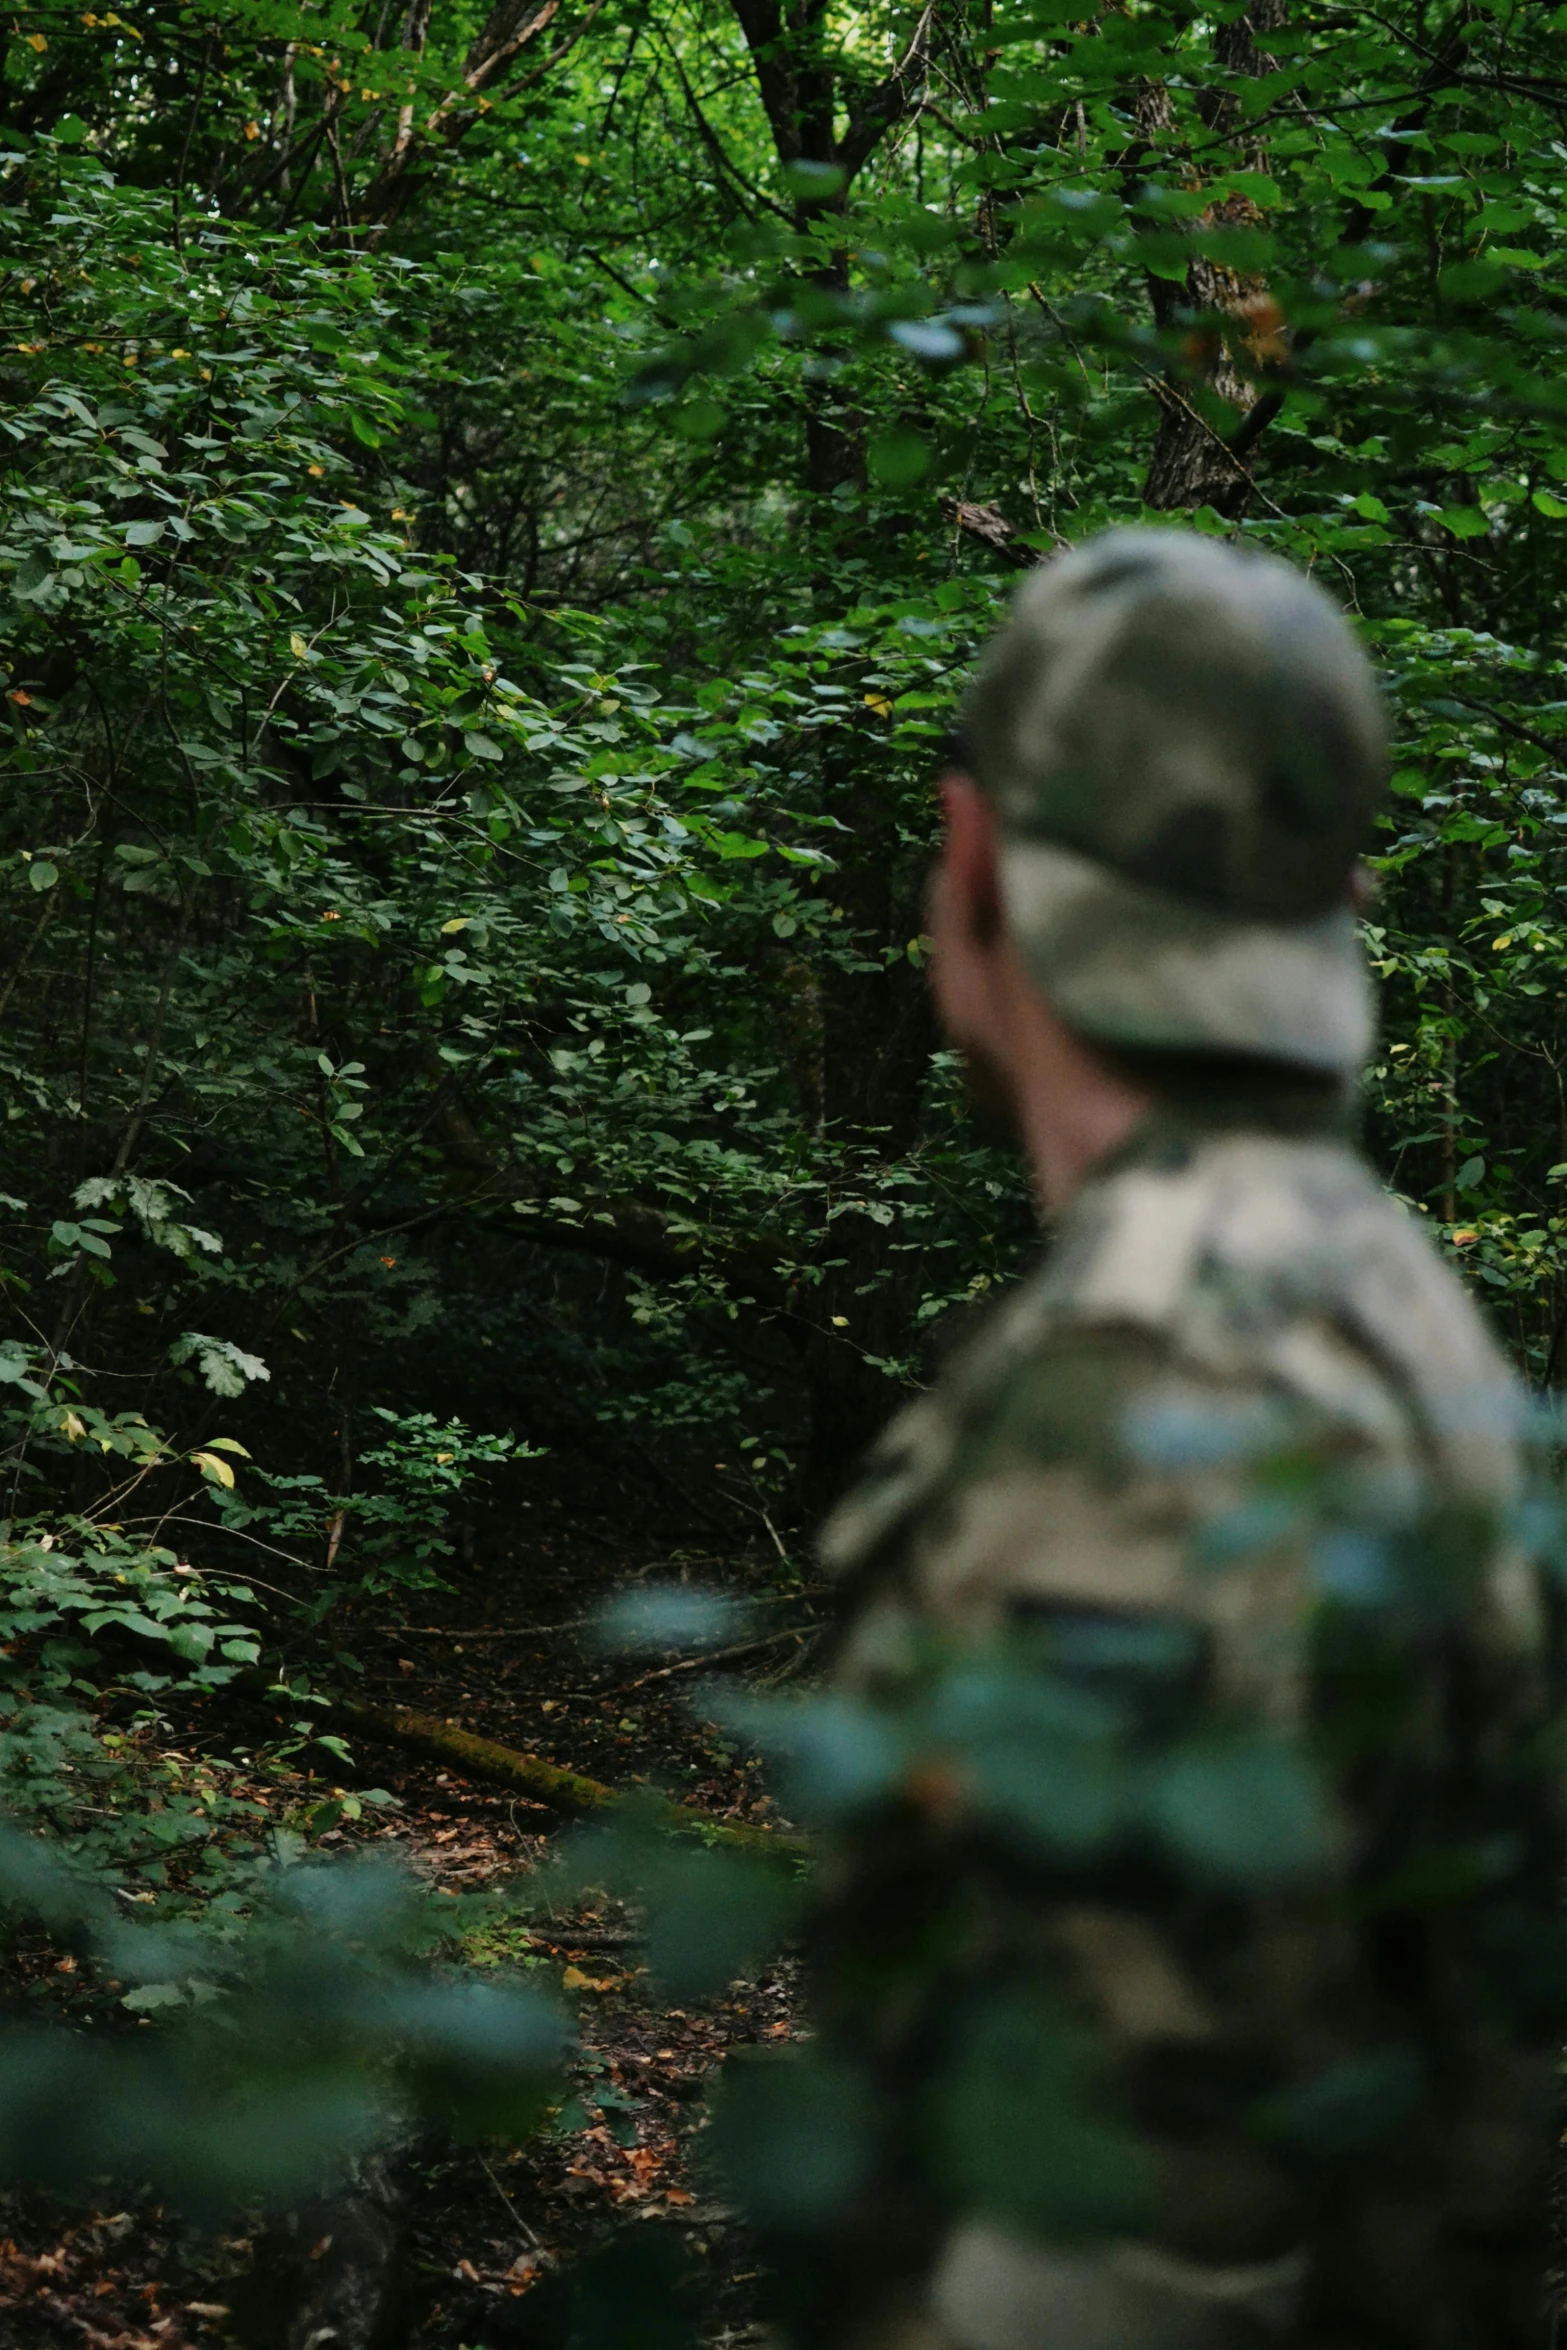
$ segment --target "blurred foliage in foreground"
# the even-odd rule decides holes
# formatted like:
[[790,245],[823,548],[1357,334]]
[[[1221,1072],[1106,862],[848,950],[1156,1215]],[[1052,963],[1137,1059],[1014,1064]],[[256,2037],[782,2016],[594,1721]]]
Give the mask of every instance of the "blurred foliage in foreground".
[[[893,2307],[952,2232],[978,2223],[1057,2251],[1130,2242],[1200,2268],[1240,2242],[1300,2273],[1303,2340],[1355,2313],[1368,2339],[1403,2340],[1416,2312],[1442,2309],[1444,2274],[1501,2341],[1532,2339],[1544,2292],[1562,2011],[1563,1543],[1560,1508],[1543,1473],[1494,1523],[1431,1492],[1372,1490],[1304,1415],[1214,1406],[1157,1437],[1165,1473],[1223,1462],[1238,1475],[1192,1529],[1189,1570],[1230,1620],[1284,1578],[1299,1619],[1270,1633],[1266,1674],[1250,1683],[1209,1672],[1207,1616],[1067,1606],[974,1638],[926,1624],[862,1687],[788,1698],[714,1687],[703,1709],[773,1760],[785,1809],[817,1833],[820,1864],[806,1895],[758,1864],[676,1856],[627,1824],[581,1847],[577,1864],[645,1909],[650,1963],[682,1998],[716,1987],[760,1938],[794,1924],[811,1956],[817,2038],[733,2058],[717,2095],[708,2155],[771,2255],[777,2311],[791,2340],[854,2338],[849,2314]],[[1355,2272],[1365,2229],[1387,2243]]]
[[79,2193],[102,2180],[149,2189],[213,2224],[248,2202],[283,2203],[340,2181],[355,2159],[396,2140],[414,2120],[474,2135],[518,2134],[540,2118],[569,2040],[562,2011],[536,1989],[419,1968],[414,1961],[445,1938],[432,1907],[396,1869],[369,1861],[275,1869],[253,1889],[247,1917],[143,1924],[133,1905],[60,1865],[40,1842],[7,1829],[0,1847],[0,1895],[9,1919],[34,1925],[124,1993],[119,2004],[139,2018],[178,2012],[180,2022],[154,2037],[9,2025],[0,2035],[0,2170],[7,2178]]

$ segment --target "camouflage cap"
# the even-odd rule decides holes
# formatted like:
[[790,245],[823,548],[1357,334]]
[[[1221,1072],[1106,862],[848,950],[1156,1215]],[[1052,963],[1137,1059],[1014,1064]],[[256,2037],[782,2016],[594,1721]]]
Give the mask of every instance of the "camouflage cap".
[[1043,566],[1020,590],[1008,621],[984,656],[964,709],[965,757],[1002,819],[1002,883],[1009,923],[1041,989],[1076,1030],[1095,1040],[1143,1049],[1257,1054],[1326,1072],[1352,1072],[1367,1055],[1372,1033],[1369,983],[1346,894],[1355,859],[1367,844],[1384,777],[1387,725],[1369,662],[1330,598],[1281,560],[1177,528],[1112,530]]

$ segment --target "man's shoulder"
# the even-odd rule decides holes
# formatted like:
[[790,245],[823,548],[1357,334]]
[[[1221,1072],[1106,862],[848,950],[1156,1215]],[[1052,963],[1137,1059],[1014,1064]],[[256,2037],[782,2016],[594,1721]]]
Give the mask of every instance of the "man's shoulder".
[[1442,1479],[1496,1494],[1512,1481],[1518,1408],[1515,1384],[1473,1303],[1410,1212],[1391,1199],[1347,1140],[1238,1131],[1138,1152],[1090,1183],[1072,1206],[1047,1261],[1008,1295],[950,1361],[935,1386],[895,1419],[825,1534],[828,1563],[851,1566],[963,1481],[1018,1460],[1077,1463],[1100,1482],[1126,1474],[1128,1427],[1146,1402],[1171,1425],[1189,1406],[1191,1444],[1204,1447],[1197,1423],[1271,1401],[1298,1404],[1359,1446],[1407,1466],[1416,1455]]
[[1392,1198],[1348,1140],[1239,1131],[1142,1151],[1088,1184],[1064,1220],[1052,1252],[961,1349],[935,1391],[940,1409],[968,1418],[1006,1410],[1008,1390],[1018,1382],[1042,1391],[1053,1375],[1094,1386],[1158,1360],[1223,1384],[1288,1390],[1299,1384],[1321,1401],[1330,1358],[1397,1391],[1420,1420],[1447,1428],[1513,1397],[1514,1380],[1475,1303],[1412,1212]]
[[1196,1374],[1314,1392],[1334,1360],[1385,1385],[1424,1427],[1444,1437],[1467,1423],[1513,1419],[1515,1383],[1481,1314],[1451,1266],[1444,1265],[1417,1215],[1392,1197],[1346,1138],[1296,1137],[1242,1130],[1140,1156],[1086,1188],[1038,1289],[1036,1331],[1040,1350],[1075,1352],[1089,1331],[1156,1339]]

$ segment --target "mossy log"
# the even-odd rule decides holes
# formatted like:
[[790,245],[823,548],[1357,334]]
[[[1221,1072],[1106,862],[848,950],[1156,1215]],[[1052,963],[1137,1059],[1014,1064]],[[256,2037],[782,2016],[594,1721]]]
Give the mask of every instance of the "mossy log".
[[[373,1741],[392,1745],[434,1761],[462,1776],[507,1786],[536,1802],[571,1817],[635,1806],[667,1829],[723,1847],[776,1857],[802,1857],[810,1849],[805,1838],[747,1823],[717,1820],[692,1807],[616,1788],[537,1756],[476,1734],[451,1721],[399,1707],[381,1707],[339,1690],[315,1688],[307,1696],[324,1706],[329,1719]],[[258,1671],[240,1675],[235,1685],[246,1696],[273,1709],[307,1700],[306,1695]]]

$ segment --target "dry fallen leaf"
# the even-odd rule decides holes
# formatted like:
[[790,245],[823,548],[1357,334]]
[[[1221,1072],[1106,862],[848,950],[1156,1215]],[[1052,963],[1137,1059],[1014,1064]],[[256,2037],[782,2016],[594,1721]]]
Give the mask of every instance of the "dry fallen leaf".
[[562,1984],[564,1989],[597,1993],[608,1993],[621,1988],[624,1977],[593,1979],[588,1976],[576,1965],[569,1963],[562,1974]]

